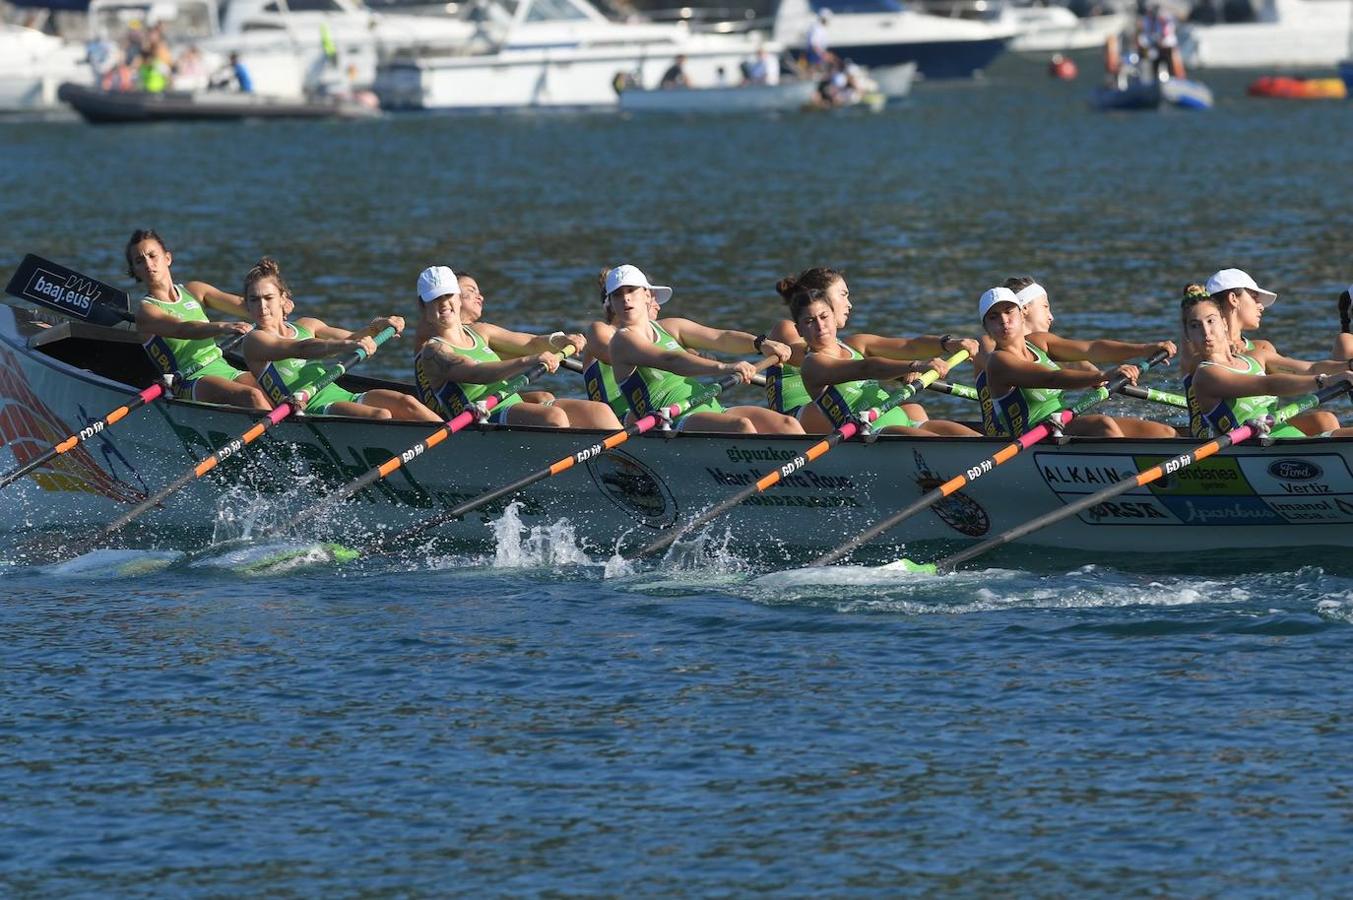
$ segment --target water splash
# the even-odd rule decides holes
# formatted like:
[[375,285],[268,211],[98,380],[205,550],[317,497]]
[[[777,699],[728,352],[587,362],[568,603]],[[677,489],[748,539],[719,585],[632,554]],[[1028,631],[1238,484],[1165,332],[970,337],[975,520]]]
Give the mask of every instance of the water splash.
[[520,518],[520,502],[512,502],[499,519],[489,522],[495,537],[495,547],[492,565],[496,568],[532,568],[568,565],[597,565],[579,542],[574,525],[566,518],[549,525],[537,525],[527,528]]
[[100,549],[84,554],[73,559],[41,567],[38,571],[48,575],[65,578],[104,579],[145,576],[163,571],[184,558],[185,554],[178,551],[159,551]]

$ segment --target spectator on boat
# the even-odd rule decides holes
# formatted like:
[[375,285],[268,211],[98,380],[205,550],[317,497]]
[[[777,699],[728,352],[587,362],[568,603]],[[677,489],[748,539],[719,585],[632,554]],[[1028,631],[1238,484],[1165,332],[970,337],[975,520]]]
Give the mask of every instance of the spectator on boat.
[[[756,375],[754,365],[746,361],[727,363],[697,356],[687,348],[738,354],[761,354],[785,363],[791,355],[786,344],[740,331],[715,329],[685,318],[654,318],[650,310],[665,303],[673,295],[671,287],[651,285],[643,272],[633,265],[621,265],[609,270],[603,289],[615,331],[609,342],[610,362],[633,415],[640,417],[688,399],[705,389],[696,377],[736,374],[745,385]],[[724,407],[714,399],[692,409],[681,418],[677,428],[716,432],[803,434],[798,420],[762,407],[746,406]]]
[[809,70],[813,72],[823,71],[827,68],[831,58],[827,33],[827,27],[832,17],[832,11],[824,6],[810,25],[805,36],[805,61]]
[[[768,337],[791,346],[791,358],[787,363],[766,369],[768,407],[797,418],[801,408],[811,403],[811,397],[804,383],[800,370],[808,345],[791,313],[789,317],[778,320],[767,333]],[[853,335],[843,340],[846,346],[866,356],[879,356],[904,360],[920,360],[949,355],[963,349],[975,358],[980,349],[977,340],[947,335],[922,335],[912,338],[888,338],[866,333]],[[835,313],[835,329],[838,333],[845,328],[852,306],[848,284],[842,272],[828,267],[813,267],[793,276],[780,279],[774,287],[788,308],[797,294],[805,290],[821,291]],[[900,408],[912,422],[922,426],[928,421],[928,414],[920,403],[907,403]]]
[[164,29],[162,23],[156,23],[142,37],[142,56],[139,69],[140,85],[142,90],[149,93],[161,93],[169,88],[173,70],[174,60],[164,33]]
[[245,305],[257,325],[246,337],[242,350],[247,364],[275,405],[290,396],[296,396],[307,413],[370,419],[391,419],[438,422],[442,419],[409,394],[387,389],[374,389],[355,394],[332,382],[316,390],[315,385],[332,367],[321,361],[349,355],[360,348],[370,355],[377,349],[373,337],[389,326],[402,333],[405,321],[399,316],[379,317],[358,332],[332,326],[315,317],[302,317],[292,321],[288,318],[294,310],[294,299],[275,261],[265,256],[246,274],[244,284]]
[[[824,433],[841,427],[854,416],[880,406],[901,387],[885,388],[879,381],[912,381],[933,367],[942,378],[950,370],[944,359],[914,360],[906,357],[908,340],[864,336],[863,350],[839,339],[837,311],[824,290],[806,287],[797,289],[789,299],[791,315],[806,346],[801,368],[804,390],[812,401],[800,407],[797,416],[807,433]],[[915,421],[900,405],[886,412],[870,426],[875,430],[918,437],[949,436],[978,436],[978,432],[961,424],[945,420]]]
[[209,87],[213,89],[232,90],[237,90],[242,93],[252,93],[254,89],[250,73],[236,52],[230,52],[228,63],[216,72],[210,79]]
[[778,58],[772,56],[765,47],[761,46],[757,49],[756,54],[748,70],[748,80],[750,84],[765,85],[775,85],[779,83],[780,69]]
[[179,56],[175,62],[172,83],[175,90],[192,91],[198,91],[206,88],[208,79],[201,52],[196,45],[190,45]]
[[249,317],[241,297],[220,290],[205,282],[193,281],[175,284],[171,270],[173,255],[160,236],[151,229],[134,230],[124,249],[129,276],[146,287],[136,313],[136,330],[146,339],[145,347],[150,358],[165,374],[174,375],[193,369],[193,376],[174,385],[176,395],[199,401],[264,410],[271,408],[253,375],[236,368],[226,361],[216,342],[221,338],[249,332],[252,326],[245,322],[212,322],[206,317],[207,308],[241,319]]
[[680,54],[675,59],[674,63],[664,72],[659,85],[661,89],[675,89],[688,88],[690,85],[684,68],[686,60],[685,54]]
[[[471,326],[465,320],[464,292],[454,272],[444,265],[425,268],[418,280],[421,321],[418,335],[426,337],[416,349],[415,364],[416,381],[422,398],[445,418],[454,417],[489,395],[503,390],[506,381],[540,364],[549,372],[557,371],[561,358],[559,351],[569,346],[581,350],[584,344],[583,335],[558,332],[545,337],[513,331],[480,321]],[[502,424],[620,430],[620,421],[607,405],[588,400],[568,399],[533,402],[514,392],[501,399],[487,421]]]
[[[1136,365],[1121,364],[1132,358],[1149,356],[1163,349],[1170,358],[1177,352],[1173,342],[1131,343],[1110,340],[1074,341],[1048,333],[1027,333],[1023,307],[1012,290],[995,286],[982,294],[977,308],[984,328],[995,344],[985,360],[984,377],[979,388],[983,407],[992,409],[983,419],[1001,435],[1018,436],[1063,407],[1062,390],[1099,387],[1122,375],[1135,384],[1140,371]],[[1084,415],[1075,417],[1064,429],[1067,434],[1107,437],[1167,438],[1178,435],[1172,426],[1137,418]],[[1120,364],[1111,371],[1063,369],[1056,363],[1081,360]]]
[[[1255,419],[1261,419],[1279,408],[1278,398],[1306,395],[1340,381],[1353,382],[1353,373],[1344,369],[1332,372],[1269,373],[1264,354],[1236,352],[1237,343],[1223,301],[1205,289],[1187,292],[1181,305],[1185,338],[1197,363],[1192,375],[1184,380],[1191,408],[1216,436]],[[1275,438],[1294,438],[1322,435],[1346,436],[1353,433],[1353,428],[1340,428],[1337,418],[1331,413],[1319,410],[1274,426],[1268,434]]]

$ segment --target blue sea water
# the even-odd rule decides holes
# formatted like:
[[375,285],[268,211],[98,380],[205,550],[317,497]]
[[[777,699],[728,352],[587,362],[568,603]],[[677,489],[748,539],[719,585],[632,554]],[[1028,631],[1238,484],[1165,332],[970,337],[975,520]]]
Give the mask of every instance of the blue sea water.
[[[46,567],[0,557],[0,885],[11,896],[854,895],[1341,896],[1353,861],[1353,752],[1349,752],[1353,568],[1315,552],[1216,561],[1002,555],[941,578],[888,569],[884,553],[822,571],[743,560],[737,541],[710,556],[630,565],[574,539],[566,523],[528,533],[509,514],[488,554],[408,552],[335,567],[315,560],[259,570],[260,550],[114,550]],[[980,87],[921,86],[905,107],[874,116],[640,122],[600,117],[472,119],[405,117],[345,125],[91,129],[75,123],[0,123],[1,261],[35,251],[118,283],[120,245],[132,228],[153,224],[172,242],[177,273],[231,287],[261,252],[279,256],[301,302],[340,322],[410,307],[416,271],[437,261],[477,272],[494,318],[520,327],[583,323],[593,314],[595,269],[622,258],[638,261],[696,318],[757,330],[778,312],[769,288],[778,275],[825,261],[849,270],[858,329],[961,333],[978,292],[1003,276],[1030,270],[1053,289],[1061,329],[1072,335],[1175,336],[1172,299],[1182,283],[1239,264],[1282,293],[1263,330],[1293,355],[1320,356],[1333,333],[1332,300],[1351,275],[1345,107],[1249,101],[1240,76],[1217,76],[1213,115],[1095,116],[1077,86],[1044,83],[1036,69],[1011,59]],[[373,373],[405,376],[404,360],[377,354]],[[959,415],[959,401],[936,399],[934,413]]]

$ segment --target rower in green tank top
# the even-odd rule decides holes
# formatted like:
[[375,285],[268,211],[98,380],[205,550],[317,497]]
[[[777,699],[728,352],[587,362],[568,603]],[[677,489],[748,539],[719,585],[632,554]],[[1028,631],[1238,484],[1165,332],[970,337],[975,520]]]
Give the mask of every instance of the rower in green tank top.
[[[913,379],[933,367],[942,378],[949,371],[947,363],[939,358],[923,361],[897,359],[884,354],[868,355],[841,341],[838,337],[836,312],[821,289],[804,288],[791,298],[791,311],[807,348],[802,369],[806,389],[815,401],[799,410],[799,418],[808,433],[822,433],[839,428],[855,416],[885,404],[889,397],[902,389],[901,381]],[[979,432],[955,422],[933,419],[918,424],[899,406],[886,412],[870,426],[876,430],[919,437],[948,436],[976,436]],[[884,387],[878,379],[896,380],[900,383]]]
[[[1346,366],[1346,357],[1312,362],[1283,356],[1269,340],[1251,339],[1244,332],[1260,328],[1264,317],[1276,302],[1277,293],[1260,287],[1245,271],[1233,268],[1216,271],[1199,290],[1214,299],[1225,320],[1233,341],[1233,352],[1253,357],[1267,373],[1277,374],[1284,373],[1307,375],[1323,372],[1332,375]],[[1309,434],[1325,432],[1337,427],[1337,418],[1328,410],[1318,409],[1293,418],[1290,424]]]
[[[1266,417],[1281,405],[1279,398],[1293,398],[1315,392],[1340,380],[1353,382],[1353,374],[1341,366],[1333,370],[1308,373],[1269,373],[1265,364],[1268,354],[1260,347],[1251,355],[1237,353],[1225,309],[1215,296],[1200,291],[1186,295],[1181,307],[1185,337],[1199,363],[1186,383],[1191,402],[1215,435],[1220,435],[1250,421]],[[1270,436],[1277,438],[1292,438],[1325,434],[1345,436],[1353,433],[1353,428],[1340,428],[1337,418],[1322,409],[1323,417],[1302,423],[1300,416],[1273,427]]]
[[[998,412],[993,418],[1011,436],[1019,436],[1063,406],[1060,390],[1098,387],[1121,375],[1134,385],[1141,370],[1128,363],[1107,371],[1063,369],[1058,362],[1085,360],[1096,364],[1121,363],[1133,358],[1150,356],[1162,350],[1172,357],[1176,349],[1172,342],[1132,343],[1111,340],[1075,341],[1046,332],[1027,334],[1023,307],[1014,291],[1002,286],[989,289],[979,298],[978,310],[984,329],[993,341],[993,349],[985,357],[985,383],[991,401]],[[1067,434],[1106,437],[1168,438],[1179,434],[1172,426],[1143,419],[1084,414],[1075,418],[1063,428]]]
[[[790,318],[781,319],[771,327],[766,336],[790,345],[792,353],[788,364],[767,369],[767,400],[771,408],[797,416],[800,409],[811,401],[810,395],[803,382],[801,368],[807,347],[790,314]],[[912,338],[896,338],[860,333],[844,339],[847,344],[867,356],[886,356],[896,359],[923,360],[950,355],[960,349],[966,349],[972,356],[978,351],[975,340],[950,336],[922,335]],[[815,267],[781,279],[776,283],[776,290],[788,307],[796,294],[803,290],[820,290],[835,311],[837,332],[844,331],[853,306],[848,285],[842,272],[828,267]],[[900,407],[915,424],[922,424],[930,418],[920,402],[910,402]]]
[[192,373],[175,387],[176,394],[203,402],[226,404],[261,410],[270,408],[253,375],[235,368],[224,359],[216,342],[224,337],[247,333],[251,326],[244,322],[210,322],[205,312],[207,307],[241,318],[247,316],[240,297],[219,290],[200,280],[176,285],[170,269],[174,257],[153,230],[134,231],[124,250],[129,275],[147,288],[136,314],[137,331],[146,338],[144,346],[152,361],[166,374]]
[[[550,373],[557,370],[564,348],[582,349],[584,341],[581,335],[558,332],[544,337],[513,331],[479,320],[472,325],[464,321],[467,300],[479,299],[476,281],[460,278],[447,266],[431,266],[420,274],[418,284],[420,315],[415,371],[420,394],[429,395],[445,418],[451,418],[492,396],[504,394],[507,381],[540,364]],[[618,417],[604,404],[582,399],[558,398],[544,392],[532,392],[534,396],[549,398],[538,402],[516,392],[502,396],[487,421],[499,424],[569,427],[615,431],[622,427]]]
[[314,316],[289,321],[288,316],[294,309],[294,300],[275,260],[264,257],[245,275],[244,301],[257,326],[246,337],[242,350],[247,363],[274,405],[295,397],[309,414],[349,416],[357,418],[436,422],[442,419],[408,393],[387,389],[373,389],[357,395],[333,383],[320,387],[317,383],[331,372],[337,357],[347,357],[360,348],[370,355],[377,349],[372,337],[390,326],[401,333],[405,322],[398,316],[376,318],[365,328],[355,332],[329,325]]
[[[654,319],[650,311],[671,297],[671,287],[651,285],[643,272],[630,264],[604,270],[601,276],[603,300],[607,313],[607,322],[615,329],[606,347],[589,347],[589,355],[606,353],[632,413],[640,417],[690,398],[705,387],[695,379],[701,376],[738,375],[744,384],[751,382],[756,370],[751,362],[726,363],[698,356],[687,348],[727,353],[759,353],[785,363],[791,352],[782,342],[758,338],[746,332],[715,329],[685,318]],[[762,407],[736,406],[728,409],[713,401],[681,416],[677,429],[740,433],[776,433],[803,434],[798,420]]]

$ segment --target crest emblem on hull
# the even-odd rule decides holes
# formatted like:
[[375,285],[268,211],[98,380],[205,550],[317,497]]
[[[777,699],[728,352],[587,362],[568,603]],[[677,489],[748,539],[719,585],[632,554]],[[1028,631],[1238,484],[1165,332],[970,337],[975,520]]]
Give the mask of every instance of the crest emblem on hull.
[[[965,536],[977,538],[988,534],[990,527],[990,517],[977,502],[959,491],[933,504],[929,509],[947,525]],[[917,473],[916,482],[923,494],[938,487],[946,481],[931,470],[919,452],[914,450],[913,454]]]
[[588,460],[585,466],[600,492],[635,521],[648,527],[659,529],[668,527],[675,523],[677,516],[677,505],[671,492],[659,475],[642,462],[620,451],[613,450]]

